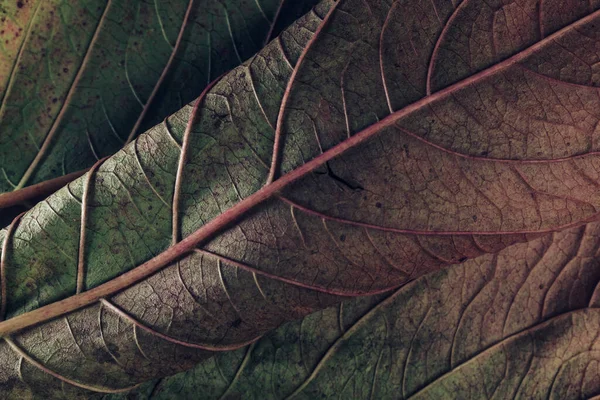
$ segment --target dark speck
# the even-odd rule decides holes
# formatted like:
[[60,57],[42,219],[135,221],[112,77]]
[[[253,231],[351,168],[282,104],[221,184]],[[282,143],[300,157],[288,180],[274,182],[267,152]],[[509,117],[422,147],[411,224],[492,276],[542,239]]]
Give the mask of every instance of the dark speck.
[[57,102],[57,98],[53,98],[52,101],[52,103],[56,103]]
[[382,208],[382,203],[378,202],[376,204],[377,209],[378,208]]
[[238,319],[235,320],[231,325],[233,328],[237,328],[242,322],[242,320],[238,318]]
[[346,235],[342,234],[339,238],[341,242],[345,242],[346,238]]
[[17,7],[20,8],[22,8],[24,4],[23,3],[22,1],[18,1],[17,3]]
[[66,73],[70,72],[69,71],[68,68],[63,68],[63,72]]
[[462,257],[459,259],[459,263],[460,261],[461,263],[467,260],[467,257]]

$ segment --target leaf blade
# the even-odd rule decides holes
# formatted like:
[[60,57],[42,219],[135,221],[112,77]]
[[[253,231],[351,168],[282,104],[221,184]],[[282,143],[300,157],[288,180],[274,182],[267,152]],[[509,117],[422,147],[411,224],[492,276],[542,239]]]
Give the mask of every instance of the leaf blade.
[[[356,109],[330,107],[334,100],[342,103],[352,92],[338,77],[348,72],[358,56],[369,56],[372,50],[354,51],[354,45],[330,47],[349,35],[348,15],[369,16],[363,4],[348,0],[329,13],[333,3],[323,3],[246,64],[231,72],[212,88],[193,107],[188,106],[107,161],[95,172],[87,240],[86,292],[73,296],[67,254],[52,278],[64,279],[64,291],[43,299],[31,297],[32,290],[19,279],[13,279],[11,318],[1,323],[4,335],[87,305],[71,315],[81,332],[87,324],[107,337],[105,347],[116,365],[125,368],[127,379],[143,380],[178,370],[210,355],[205,352],[191,352],[182,359],[179,347],[240,346],[289,319],[300,317],[347,297],[389,291],[424,273],[490,252],[595,218],[596,198],[588,195],[597,182],[578,171],[575,189],[559,175],[534,176],[553,167],[531,161],[519,171],[506,171],[506,159],[485,159],[499,172],[475,196],[466,174],[486,170],[472,158],[462,164],[436,153],[424,162],[415,147],[405,148],[407,138],[390,129],[409,117],[430,112],[431,106],[498,82],[506,82],[505,71],[534,55],[542,59],[556,39],[562,40],[596,18],[598,10],[496,64],[414,102],[377,122],[356,121]],[[402,170],[388,171],[415,159],[440,171],[436,183],[456,188],[460,201],[443,200],[458,208],[463,198],[494,199],[482,191],[508,187],[517,205],[495,215],[481,211],[470,221],[441,220],[433,225],[394,211],[394,207],[377,200],[413,193],[412,188],[382,184],[388,175],[399,181],[411,175]],[[63,216],[82,216],[79,203],[85,186],[81,178],[30,212],[17,230],[20,241],[29,241],[27,250],[15,244],[11,256],[25,265],[33,246],[27,234],[46,214],[44,207],[64,206]],[[284,119],[285,137],[282,160],[284,175],[263,187],[269,175],[268,163],[279,118]],[[331,70],[341,98],[321,96],[327,75],[314,72],[325,66]],[[409,204],[412,211],[437,206],[436,198],[445,192],[430,191],[419,204]],[[173,227],[173,211],[168,203],[179,185],[181,220]],[[98,303],[99,298],[110,296],[110,302],[136,319],[127,320]],[[54,320],[22,334],[28,340],[46,329],[59,329]],[[173,359],[158,361],[147,349],[151,344]],[[373,229],[372,221],[394,224],[394,233]],[[179,143],[189,143],[188,161],[181,163]],[[278,115],[287,87],[292,87],[283,117]],[[40,233],[30,237],[47,247],[52,241]],[[522,213],[523,218],[509,221],[503,230],[503,216]],[[372,37],[378,38],[379,25],[368,19],[362,26],[374,26]],[[541,102],[531,105],[530,113],[545,111]],[[538,124],[522,135],[544,132]],[[70,371],[85,380],[90,371]],[[545,192],[533,186],[541,182],[548,184]],[[59,214],[42,227],[58,224]],[[77,250],[79,244],[65,239],[73,247],[62,252]],[[403,154],[399,160],[380,155]],[[152,326],[153,336],[139,326]],[[389,102],[381,95],[376,106]],[[158,341],[167,337],[177,340],[167,343]],[[392,152],[381,152],[385,142]],[[183,239],[171,245],[181,231]],[[550,145],[551,160],[558,158]],[[72,231],[81,226],[65,223]],[[369,161],[374,168],[359,168]],[[582,210],[573,206],[582,204],[590,206]],[[456,183],[453,173],[464,180]],[[491,121],[493,113],[482,114]]]

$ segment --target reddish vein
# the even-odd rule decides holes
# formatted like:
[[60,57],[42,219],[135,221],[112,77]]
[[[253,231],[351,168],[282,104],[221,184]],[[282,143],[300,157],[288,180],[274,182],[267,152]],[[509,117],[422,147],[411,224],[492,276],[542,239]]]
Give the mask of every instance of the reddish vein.
[[291,93],[294,82],[295,83],[296,77],[306,57],[308,52],[319,37],[321,32],[327,24],[336,9],[339,2],[336,2],[331,8],[303,50],[292,72],[283,96],[276,124],[275,137],[272,160],[270,169],[266,184],[267,186],[274,181],[279,165],[279,157],[282,150],[282,139],[283,119]]
[[[184,37],[185,29],[188,25],[190,15],[193,8],[194,0],[190,0],[183,20],[180,29],[175,45],[168,60],[145,105],[127,139],[126,144],[131,142],[135,137],[140,126],[144,120],[151,105],[170,70]],[[157,14],[158,16],[158,9]]]
[[17,217],[16,216],[9,227],[3,242],[2,246],[2,250],[0,254],[0,321],[4,320],[6,314],[7,304],[7,297],[8,293],[7,290],[6,267],[6,262],[9,244],[18,223],[24,213],[20,213]]
[[[103,284],[84,292],[20,315],[0,323],[0,336],[4,337],[14,332],[54,318],[94,303],[104,297],[112,295],[133,285],[169,265],[183,256],[193,251],[200,244],[232,224],[249,211],[276,195],[282,190],[346,151],[366,141],[382,130],[393,126],[397,121],[430,104],[445,98],[453,93],[496,74],[514,65],[573,29],[587,23],[600,16],[600,9],[577,22],[558,31],[517,54],[499,63],[405,107],[361,131],[280,178],[264,186],[259,190],[207,223],[190,235],[158,255],[137,267]],[[581,225],[586,221],[580,221]]]
[[[19,204],[36,197],[45,197],[53,193],[61,187],[86,173],[89,169],[79,171],[45,181],[35,185],[24,187],[30,176],[41,160],[48,148],[51,140],[57,130],[58,124],[64,115],[63,111],[71,99],[73,90],[80,79],[79,73],[72,85],[72,89],[69,93],[63,107],[45,140],[40,151],[30,166],[21,180],[15,191],[0,194],[0,209]],[[135,138],[136,134],[161,86],[168,74],[183,40],[184,32],[189,20],[193,6],[194,0],[190,0],[180,30],[178,37],[169,59],[150,95],[143,109],[130,133],[126,143],[130,142]],[[89,47],[88,54],[97,39],[97,35],[100,31],[104,16],[108,10],[109,4],[108,4],[97,28],[96,33]],[[80,69],[80,74],[85,68],[86,60]]]
[[426,81],[426,92],[427,96],[432,94],[431,82],[435,66],[435,62],[438,56],[441,45],[446,36],[447,33],[454,20],[455,20],[461,9],[465,7],[469,0],[463,0],[462,3],[457,6],[452,14],[446,22],[440,34],[437,39],[431,56],[429,62]]
[[391,6],[389,10],[381,30],[379,38],[379,64],[382,82],[383,87],[387,105],[390,113],[394,112],[391,102],[391,100],[386,79],[384,64],[383,59],[384,40],[384,36],[388,26],[391,19],[391,14],[399,2],[395,1]]
[[253,343],[262,338],[259,336],[247,341],[230,345],[217,345],[199,344],[183,341],[168,335],[166,335],[151,328],[139,321],[131,315],[114,304],[105,299],[100,299],[102,305],[108,309],[109,309],[130,322],[135,326],[145,331],[154,336],[159,337],[168,342],[190,348],[194,348],[203,350],[216,352],[221,351],[228,351],[235,350]]
[[58,131],[59,126],[66,113],[80,81],[89,62],[90,62],[92,50],[99,37],[99,35],[106,20],[107,15],[113,0],[108,0],[88,47],[87,51],[80,65],[76,76],[72,83],[65,99],[58,114],[45,138],[41,147],[36,156],[23,175],[20,181],[15,189],[22,189],[27,183],[29,179],[43,158],[50,147],[52,140]]
[[[552,228],[533,230],[521,230],[503,231],[499,230],[493,231],[440,231],[407,229],[401,229],[360,222],[332,216],[307,208],[288,199],[280,196],[279,199],[293,207],[307,214],[326,220],[334,221],[343,224],[379,231],[396,233],[401,234],[427,236],[455,236],[466,235],[489,236],[523,234],[538,234],[549,233],[574,227],[579,226],[585,223],[595,221],[600,217],[600,212],[593,214],[585,220],[580,220],[575,222]],[[568,200],[577,201],[574,198]],[[447,259],[444,262],[450,263]]]
[[[267,45],[270,42],[272,34],[273,34],[275,26],[280,15],[282,9],[286,0],[280,0],[279,5],[275,14],[273,21],[268,21],[270,24],[270,28],[265,38],[263,43],[263,47]],[[256,0],[257,5],[263,15],[268,20],[262,9],[260,5],[259,0]]]
[[223,74],[206,87],[196,101],[190,119],[187,124],[184,134],[181,149],[181,153],[176,174],[174,189],[172,211],[172,243],[175,244],[179,241],[180,231],[180,203],[181,189],[184,169],[187,162],[187,158],[190,138],[194,124],[200,113],[198,111],[208,93],[221,78],[222,78]]
[[351,297],[380,294],[387,292],[397,287],[397,285],[371,291],[364,291],[356,292],[336,290],[314,285],[306,284],[296,280],[287,278],[264,271],[215,253],[201,249],[195,249],[194,251],[203,255],[214,258],[221,262],[252,273],[256,275],[260,275],[270,279],[286,283],[298,287],[336,296],[347,297]]
[[82,197],[80,231],[80,239],[78,253],[78,261],[76,285],[76,293],[81,293],[84,289],[85,265],[85,252],[86,230],[89,196],[90,190],[95,173],[101,165],[108,157],[102,158],[104,159],[99,160],[92,166],[86,179]]
[[10,338],[6,337],[4,339],[14,352],[38,369],[64,382],[77,387],[100,393],[119,393],[131,391],[139,386],[140,384],[129,387],[118,389],[113,389],[104,387],[88,385],[75,381],[53,371],[32,357],[20,347]]
[[85,174],[90,169],[85,169],[49,180],[11,192],[7,192],[0,194],[0,209],[9,207],[24,203],[29,200],[48,196],[75,179]]
[[7,86],[3,94],[2,100],[0,102],[0,116],[3,116],[3,111],[5,107],[10,92],[11,92],[15,82],[15,77],[19,69],[18,67],[20,64],[23,53],[26,47],[25,45],[28,41],[31,35],[34,22],[37,16],[37,13],[43,1],[39,0],[26,27],[26,33],[24,38],[19,47],[18,51],[17,56],[13,65],[7,82]]
[[514,164],[518,165],[533,164],[552,164],[566,162],[588,157],[600,155],[600,151],[590,151],[583,153],[575,154],[567,156],[554,158],[524,159],[499,158],[491,157],[479,156],[461,153],[444,147],[434,143],[417,134],[402,127],[397,127],[398,130],[411,137],[431,147],[455,157],[469,160],[485,162],[491,162],[505,164]]

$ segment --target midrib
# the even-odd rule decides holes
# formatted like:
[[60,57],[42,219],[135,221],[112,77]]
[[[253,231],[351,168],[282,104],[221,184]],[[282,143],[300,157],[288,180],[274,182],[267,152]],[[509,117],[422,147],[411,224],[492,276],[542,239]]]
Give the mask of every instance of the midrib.
[[237,220],[246,213],[273,197],[285,188],[346,151],[366,141],[383,129],[393,126],[399,120],[427,106],[471,85],[503,71],[521,61],[568,32],[589,22],[600,16],[600,9],[550,35],[540,41],[505,60],[428,96],[405,107],[363,130],[292,171],[262,188],[212,220],[187,237],[170,247],[160,254],[137,267],[105,283],[87,291],[25,313],[0,323],[0,337],[6,337],[30,326],[44,322],[94,303],[105,297],[112,295],[139,282],[192,251],[199,245]]

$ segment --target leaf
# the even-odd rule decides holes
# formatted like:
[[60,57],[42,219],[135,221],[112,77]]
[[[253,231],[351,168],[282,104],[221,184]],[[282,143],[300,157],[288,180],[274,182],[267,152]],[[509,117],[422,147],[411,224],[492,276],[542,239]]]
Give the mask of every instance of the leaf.
[[[46,396],[73,396],[79,388],[102,392],[125,391],[140,382],[186,369],[217,351],[235,350],[259,339],[267,331],[349,297],[387,292],[431,271],[596,219],[598,207],[596,133],[599,100],[593,72],[580,64],[596,65],[595,28],[600,12],[585,7],[573,15],[549,2],[541,13],[507,4],[493,9],[483,2],[461,3],[455,9],[432,2],[426,4],[350,0],[324,3],[290,27],[256,56],[215,83],[192,105],[184,108],[37,206],[2,232],[3,308],[7,311],[0,331],[6,342],[0,348],[1,376],[9,394],[31,390]],[[518,35],[507,21],[520,21]]]
[[102,398],[106,400],[119,400],[123,398],[141,398],[164,399],[171,398],[186,399],[195,398],[198,393],[202,393],[203,399],[234,398],[285,398],[306,380],[320,360],[348,329],[358,322],[361,317],[389,295],[357,297],[333,307],[311,314],[299,321],[288,322],[251,345],[231,352],[219,353],[190,370],[158,381],[149,382],[134,391],[124,395],[109,395]]
[[517,244],[494,255],[487,255],[425,276],[400,289],[385,299],[359,298],[308,316],[302,321],[285,324],[253,345],[232,353],[220,353],[191,370],[149,385],[153,399],[192,398],[200,392],[205,399],[233,398],[256,399],[306,399],[337,397],[355,399],[386,398],[445,399],[516,398],[572,399],[589,398],[600,394],[597,367],[600,357],[597,338],[600,333],[598,248],[600,224],[594,223],[522,244]]
[[[8,192],[89,168],[96,160],[114,153],[136,136],[195,98],[208,82],[239,64],[259,50],[270,37],[316,4],[316,0],[293,2],[283,0],[239,1],[178,0],[169,2],[104,0],[76,1],[15,0],[4,2],[0,10],[2,50],[0,57],[0,159],[0,193]],[[75,176],[58,181],[64,185]]]

